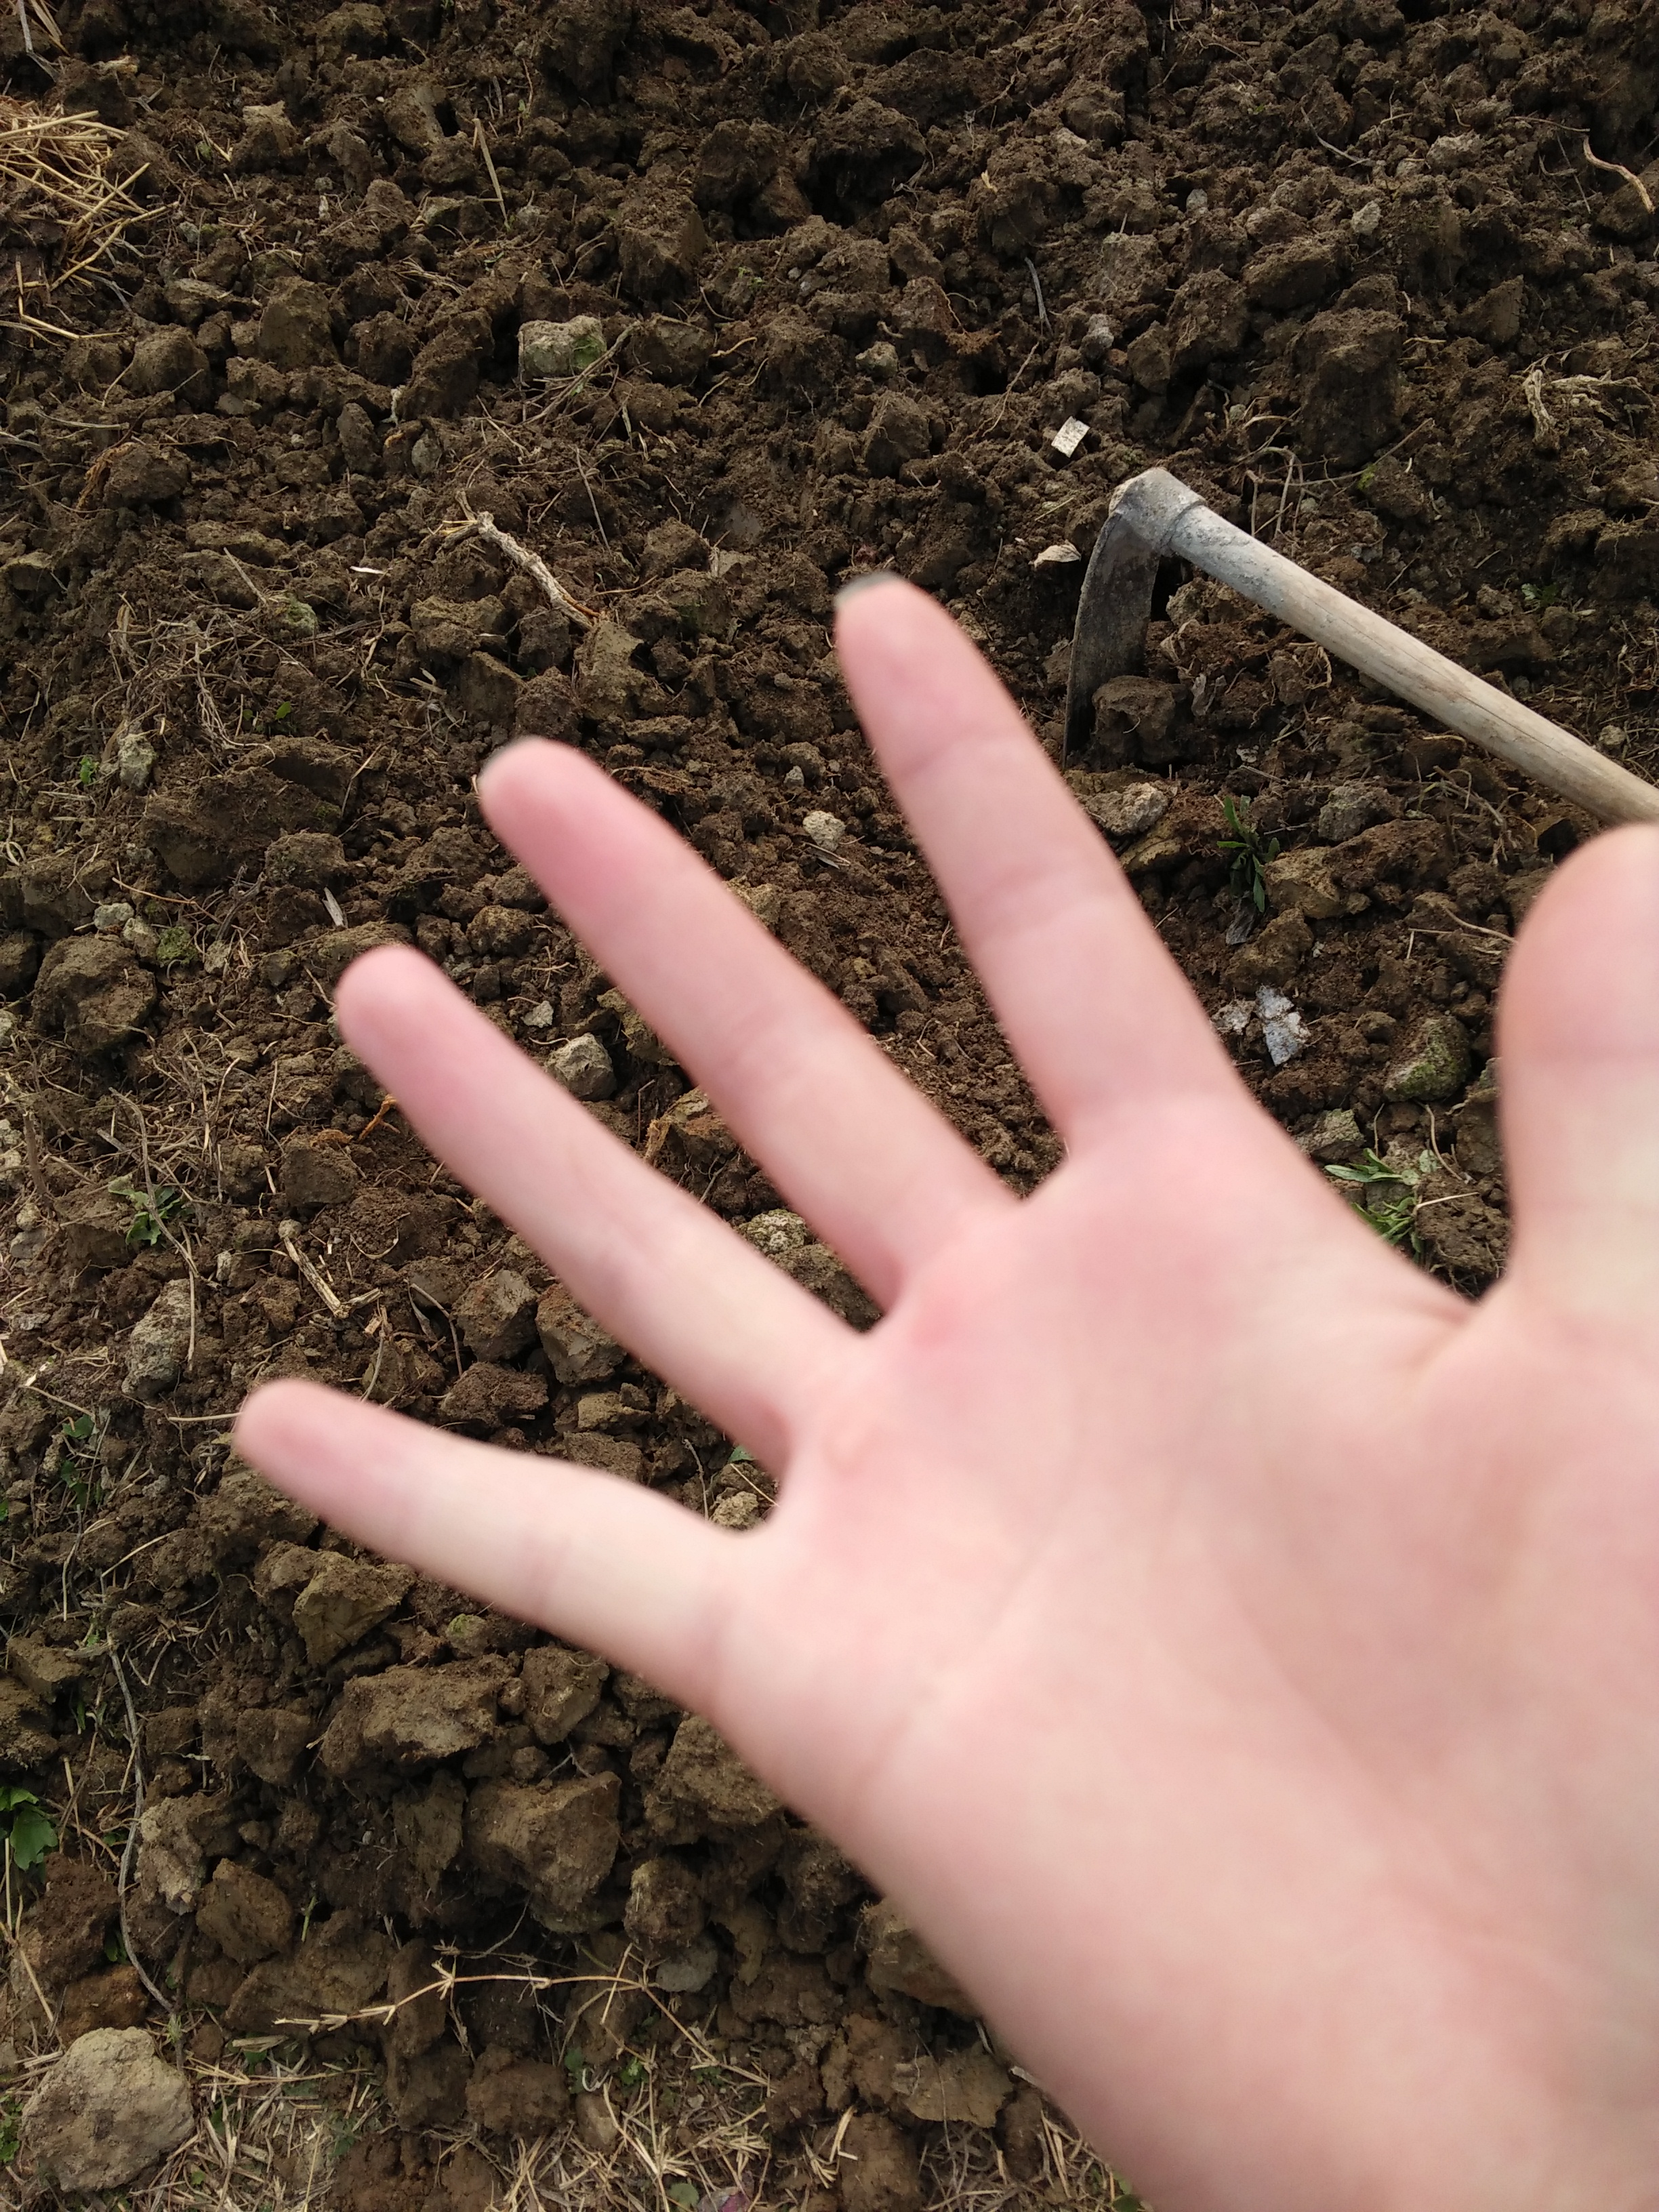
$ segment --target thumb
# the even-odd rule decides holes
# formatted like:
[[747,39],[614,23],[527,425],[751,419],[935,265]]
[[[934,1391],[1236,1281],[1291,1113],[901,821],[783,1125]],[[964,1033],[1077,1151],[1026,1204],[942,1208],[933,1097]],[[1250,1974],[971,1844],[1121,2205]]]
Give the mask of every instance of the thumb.
[[1528,917],[1506,977],[1498,1022],[1502,1119],[1516,1227],[1513,1278],[1547,1304],[1587,1320],[1650,1322],[1659,1306],[1659,829],[1641,825],[1605,835],[1572,857]]

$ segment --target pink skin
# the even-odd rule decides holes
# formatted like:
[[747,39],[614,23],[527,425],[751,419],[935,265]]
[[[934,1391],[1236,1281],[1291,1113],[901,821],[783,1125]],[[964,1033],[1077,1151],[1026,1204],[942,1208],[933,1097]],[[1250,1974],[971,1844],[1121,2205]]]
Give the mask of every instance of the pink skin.
[[355,1537],[603,1653],[707,1713],[757,1771],[898,1899],[1045,2085],[1163,2212],[1365,2212],[1659,2206],[1659,835],[1626,830],[1574,856],[1528,921],[1504,994],[1504,1110],[1518,1235],[1510,1275],[1470,1307],[1383,1248],[1250,1101],[1115,865],[982,662],[928,599],[896,583],[845,606],[838,641],[856,703],[1011,1040],[1069,1151],[1064,1167],[1020,1204],[675,836],[576,753],[526,743],[493,762],[482,784],[489,820],[886,1316],[860,1338],[612,1139],[412,951],[372,953],[341,984],[341,1025],[427,1140],[619,1337],[781,1478],[781,1502],[762,1528],[738,1536],[598,1473],[492,1451],[294,1381],[255,1394],[237,1432],[247,1459]]

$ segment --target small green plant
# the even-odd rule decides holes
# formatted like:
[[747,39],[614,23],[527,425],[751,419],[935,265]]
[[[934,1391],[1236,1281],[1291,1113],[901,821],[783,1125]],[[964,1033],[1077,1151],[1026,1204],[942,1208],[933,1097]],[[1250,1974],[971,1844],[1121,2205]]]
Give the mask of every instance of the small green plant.
[[643,2062],[636,2056],[630,2054],[617,2069],[617,2080],[623,2088],[630,2090],[638,2087],[646,2078],[647,2069]]
[[94,1503],[98,1489],[96,1451],[101,1434],[94,1416],[82,1413],[64,1421],[58,1431],[53,1470],[79,1512],[86,1513]]
[[157,1188],[153,1201],[149,1194],[137,1189],[125,1178],[118,1178],[108,1184],[110,1194],[131,1206],[134,1214],[126,1231],[127,1244],[152,1249],[161,1242],[170,1224],[189,1210],[185,1193],[170,1185]]
[[700,2193],[695,2184],[685,2179],[668,2184],[666,2194],[674,2203],[686,2209],[686,2212],[694,2212],[700,2200]]
[[81,757],[76,770],[76,781],[82,790],[89,789],[99,779],[99,762],[95,757],[88,755]]
[[1260,913],[1267,904],[1265,874],[1267,865],[1279,854],[1279,839],[1266,836],[1252,823],[1248,800],[1237,801],[1229,794],[1223,799],[1223,812],[1229,833],[1218,841],[1218,850],[1229,859],[1229,884],[1236,897],[1251,902]]
[[164,968],[194,961],[198,957],[194,943],[188,927],[181,923],[173,923],[162,929],[158,935],[155,951],[156,961]]
[[1333,1179],[1358,1188],[1362,1212],[1385,1242],[1420,1256],[1420,1245],[1414,1225],[1419,1205],[1418,1187],[1436,1165],[1432,1154],[1423,1152],[1414,1165],[1392,1164],[1370,1149],[1358,1166],[1331,1164],[1325,1170]]
[[1553,583],[1540,586],[1529,583],[1522,583],[1520,589],[1523,603],[1529,611],[1540,611],[1558,604],[1560,597],[1559,587]]
[[16,1785],[0,1785],[0,1842],[11,1862],[21,1871],[29,1871],[58,1844],[58,1832],[32,1791]]
[[585,2057],[580,2045],[572,2044],[565,2051],[562,2060],[568,2079],[570,2090],[573,2094],[579,2094],[591,2086]]
[[1372,463],[1366,465],[1361,471],[1358,479],[1358,488],[1363,493],[1369,492],[1376,479],[1377,464]]
[[22,2106],[20,2099],[8,2098],[0,2101],[0,2166],[9,2166],[16,2159],[21,2142],[21,2121]]

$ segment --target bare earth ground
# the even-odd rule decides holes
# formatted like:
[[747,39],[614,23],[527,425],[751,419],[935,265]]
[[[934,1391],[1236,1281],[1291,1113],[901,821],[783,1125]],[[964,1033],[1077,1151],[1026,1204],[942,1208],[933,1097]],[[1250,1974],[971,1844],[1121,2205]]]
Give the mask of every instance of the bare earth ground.
[[[8,790],[0,910],[0,1189],[6,1200],[0,1715],[9,1993],[0,1996],[0,2203],[78,2202],[92,2149],[41,2116],[88,2033],[149,2030],[188,2091],[109,2201],[141,2207],[787,2206],[851,2212],[1105,2201],[1121,2195],[858,1874],[650,1687],[353,1550],[228,1461],[228,1417],[258,1377],[306,1372],[518,1450],[574,1455],[742,1527],[766,1510],[765,1477],[582,1316],[530,1252],[431,1164],[329,1027],[329,991],[353,952],[392,936],[416,942],[609,1124],[860,1323],[874,1312],[479,824],[471,778],[515,730],[573,739],[674,823],[1022,1190],[1056,1157],[854,727],[825,628],[836,584],[889,563],[933,590],[979,638],[1056,752],[1079,565],[1121,480],[1156,460],[1321,574],[1650,774],[1659,763],[1659,471],[1655,444],[1659,7],[1316,0],[1309,7],[731,0],[410,0],[274,10],[230,0],[28,0],[0,15],[0,634]],[[1100,695],[1091,747],[1066,767],[1263,1101],[1420,1261],[1477,1294],[1505,1249],[1489,1014],[1509,936],[1548,871],[1591,827],[1209,586],[1171,572],[1141,677]]]

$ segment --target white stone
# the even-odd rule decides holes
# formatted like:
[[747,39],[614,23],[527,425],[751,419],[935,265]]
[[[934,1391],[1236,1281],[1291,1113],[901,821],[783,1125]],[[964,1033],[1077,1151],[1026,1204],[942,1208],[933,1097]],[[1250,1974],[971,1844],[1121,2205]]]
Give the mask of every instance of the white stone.
[[195,2122],[189,2089],[182,2075],[157,2055],[144,2029],[97,2029],[76,2039],[25,2107],[21,2125],[23,2146],[35,2183],[66,2193],[122,2187],[178,2148],[193,2131]]
[[599,360],[606,350],[602,325],[597,317],[586,314],[564,322],[532,321],[521,325],[519,335],[519,373],[521,378],[532,381],[575,377]]
[[617,1078],[611,1058],[601,1041],[589,1033],[568,1040],[553,1052],[548,1062],[549,1070],[562,1085],[580,1100],[592,1101],[611,1097],[617,1088]]

